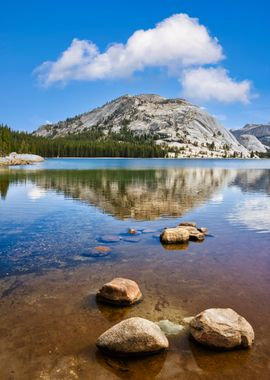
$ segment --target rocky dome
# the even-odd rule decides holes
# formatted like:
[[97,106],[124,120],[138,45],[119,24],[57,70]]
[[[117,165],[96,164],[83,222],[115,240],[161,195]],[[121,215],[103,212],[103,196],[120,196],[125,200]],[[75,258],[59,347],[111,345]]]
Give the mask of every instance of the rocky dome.
[[105,139],[111,132],[120,134],[128,130],[133,136],[147,136],[153,139],[156,144],[165,146],[170,149],[179,156],[190,157],[221,157],[235,155],[242,157],[249,157],[249,153],[247,149],[241,145],[233,135],[221,125],[217,121],[217,120],[200,107],[194,105],[183,99],[169,99],[153,94],[144,94],[135,96],[128,95],[122,96],[104,105],[89,112],[52,124],[41,126],[34,134],[38,136],[42,136],[51,138],[62,137],[72,134],[78,134],[96,130],[100,132]]

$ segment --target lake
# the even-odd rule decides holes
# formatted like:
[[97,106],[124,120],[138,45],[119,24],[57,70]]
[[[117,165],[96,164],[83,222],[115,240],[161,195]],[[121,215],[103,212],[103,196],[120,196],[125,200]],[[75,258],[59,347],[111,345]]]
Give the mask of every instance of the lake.
[[[43,163],[31,166],[13,167],[0,170],[0,337],[0,378],[4,380],[115,379],[268,379],[270,367],[269,305],[270,255],[270,160],[196,160],[152,159],[48,159]],[[167,352],[143,358],[117,359],[101,354],[95,347],[96,338],[111,326],[128,317],[139,316],[155,321],[167,319],[176,323],[209,307],[231,307],[251,323],[256,335],[255,345],[249,350],[238,350],[227,352],[217,352],[206,349],[190,340],[187,333],[169,337],[170,347]],[[116,308],[95,303],[95,294],[104,283],[117,276],[131,278],[139,284],[144,296],[142,302],[129,308]],[[161,246],[159,236],[164,227],[176,226],[182,221],[196,221],[198,226],[207,227],[210,233],[202,243],[191,242],[184,246]],[[111,250],[110,254],[98,257],[92,254],[93,247],[106,244]],[[135,228],[139,233],[135,236],[128,236],[128,228]]]

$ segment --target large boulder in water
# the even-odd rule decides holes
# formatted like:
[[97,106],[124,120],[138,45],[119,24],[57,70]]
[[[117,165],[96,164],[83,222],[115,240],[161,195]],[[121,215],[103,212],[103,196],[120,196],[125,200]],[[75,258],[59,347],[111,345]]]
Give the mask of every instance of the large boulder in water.
[[244,347],[251,347],[254,341],[254,332],[252,326],[247,322],[248,321],[233,310],[229,308],[211,308],[213,309],[208,309],[202,312],[193,318],[190,323],[190,330],[191,334],[195,340],[202,344],[212,347],[226,349],[230,349],[241,346]]
[[187,229],[180,227],[176,227],[174,228],[167,228],[161,233],[160,237],[160,241],[165,244],[173,244],[184,243],[188,241],[190,236],[190,235]]
[[133,317],[122,321],[103,333],[98,339],[96,343],[97,347],[102,350],[113,354],[124,355],[139,355],[155,353],[168,348],[169,344],[166,337],[157,324],[145,319],[137,317]]
[[102,286],[97,295],[97,299],[104,302],[113,304],[118,305],[131,305],[137,302],[142,298],[142,294],[138,285],[135,281],[129,279],[121,278],[116,278]]

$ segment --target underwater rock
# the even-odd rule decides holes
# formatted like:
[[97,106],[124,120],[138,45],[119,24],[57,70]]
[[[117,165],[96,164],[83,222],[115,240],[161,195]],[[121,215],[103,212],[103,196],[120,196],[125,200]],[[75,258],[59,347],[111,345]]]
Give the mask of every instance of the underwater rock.
[[90,251],[83,253],[83,256],[90,257],[95,257],[93,258],[100,257],[104,257],[108,256],[111,252],[111,248],[110,248],[106,246],[97,246],[95,247],[88,250]]
[[122,321],[103,333],[98,339],[96,343],[97,347],[103,351],[112,353],[117,355],[135,355],[152,354],[168,348],[169,344],[165,335],[155,323],[145,319],[137,317],[133,317]]
[[98,239],[102,242],[107,243],[113,243],[118,242],[122,239],[118,236],[114,235],[105,235],[101,237]]
[[126,242],[136,243],[142,240],[140,239],[142,238],[135,236],[125,236],[127,237],[123,237],[122,240]]
[[204,345],[217,348],[230,349],[241,346],[245,348],[251,347],[254,341],[254,332],[252,326],[247,322],[248,321],[233,310],[229,308],[211,308],[213,309],[208,309],[202,312],[193,318],[190,323],[190,330],[191,334],[195,340]]
[[103,285],[97,294],[97,299],[104,302],[108,303],[122,306],[126,306],[131,305],[138,302],[142,298],[142,294],[138,285],[135,281],[129,279],[121,278],[115,278],[107,283]]
[[185,327],[179,324],[174,323],[168,320],[162,320],[156,323],[165,334],[166,335],[177,335],[182,331],[183,331]]

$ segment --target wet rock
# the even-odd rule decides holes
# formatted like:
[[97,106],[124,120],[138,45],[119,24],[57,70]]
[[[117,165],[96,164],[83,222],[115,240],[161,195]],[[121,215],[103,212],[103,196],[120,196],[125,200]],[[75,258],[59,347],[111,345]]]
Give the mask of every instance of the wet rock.
[[102,242],[107,243],[112,243],[119,242],[121,240],[119,236],[113,235],[106,235],[102,236],[99,240]]
[[135,235],[138,233],[136,229],[131,228],[128,230],[128,234]]
[[189,240],[194,241],[200,241],[204,240],[205,236],[204,233],[200,232],[197,228],[189,226],[182,226],[182,228],[186,229],[189,233]]
[[180,226],[193,227],[197,228],[196,227],[196,224],[197,223],[188,221],[186,222],[182,222],[178,225]]
[[139,355],[155,353],[168,348],[169,344],[165,335],[155,323],[145,319],[137,317],[133,317],[125,320],[117,324],[102,334],[98,339],[96,343],[98,348],[106,352],[121,355]]
[[88,250],[90,251],[83,253],[83,256],[90,257],[95,257],[93,258],[100,257],[104,257],[108,256],[111,252],[111,248],[110,248],[106,246],[97,246],[95,247]]
[[122,240],[126,242],[136,243],[140,241],[141,240],[140,237],[132,236],[126,236],[128,237],[123,237]]
[[118,305],[131,305],[138,302],[142,298],[142,294],[138,285],[135,281],[129,279],[121,278],[116,278],[111,281],[103,285],[99,291],[97,295],[97,299],[104,302],[113,304]]
[[190,234],[189,233],[185,228],[180,227],[177,227],[173,228],[167,228],[161,233],[160,238],[161,242],[165,244],[169,244],[184,243],[188,241],[189,239]]
[[168,320],[162,320],[156,323],[165,334],[166,335],[178,335],[184,328],[184,326],[172,322]]
[[194,316],[190,316],[192,317],[186,317],[182,319],[181,323],[185,326],[189,326],[191,321],[194,319]]
[[203,232],[201,233],[207,234],[208,233],[208,229],[205,227],[201,227],[197,229],[199,230],[197,231]]
[[202,312],[193,318],[190,323],[190,330],[191,334],[195,340],[202,344],[212,347],[226,349],[230,349],[241,346],[246,348],[251,347],[254,341],[254,332],[252,326],[241,316],[233,310],[229,308],[224,309],[220,308],[211,308],[213,309],[208,309]]

